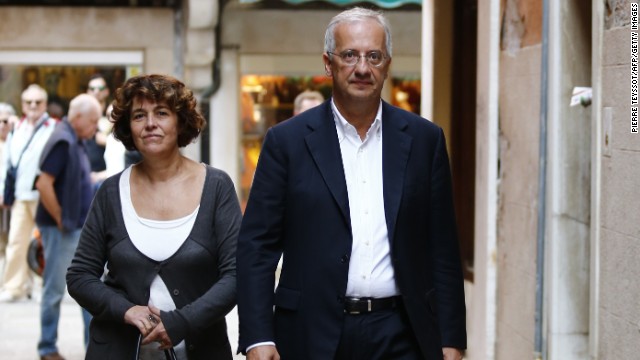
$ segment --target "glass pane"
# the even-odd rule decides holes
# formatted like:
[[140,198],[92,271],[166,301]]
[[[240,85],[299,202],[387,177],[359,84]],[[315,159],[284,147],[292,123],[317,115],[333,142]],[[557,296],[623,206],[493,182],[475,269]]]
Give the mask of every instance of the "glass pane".
[[0,101],[10,103],[15,109],[19,116],[21,115],[20,97],[23,90],[29,85],[35,83],[47,90],[48,96],[48,110],[51,116],[58,117],[65,115],[68,108],[69,101],[78,94],[86,92],[88,83],[91,76],[96,73],[101,73],[105,78],[110,89],[111,96],[113,96],[115,89],[123,84],[127,75],[127,68],[123,66],[110,67],[94,66],[42,66],[2,65],[0,69]]
[[392,97],[391,104],[419,115],[421,108],[421,81],[417,78],[407,78],[393,77],[391,81],[392,85]]
[[318,91],[327,99],[331,93],[331,79],[324,75],[310,76],[296,76],[298,77],[275,75],[244,75],[241,79],[241,105],[240,120],[242,128],[242,156],[240,185],[241,189],[241,203],[243,210],[248,197],[264,136],[268,128],[278,123],[289,119],[293,114],[293,103],[296,96],[306,90],[313,90]]

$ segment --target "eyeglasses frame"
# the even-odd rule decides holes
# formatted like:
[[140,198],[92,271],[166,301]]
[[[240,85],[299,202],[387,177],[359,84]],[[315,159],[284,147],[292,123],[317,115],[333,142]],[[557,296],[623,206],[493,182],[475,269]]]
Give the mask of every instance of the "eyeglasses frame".
[[[345,54],[348,52],[355,52],[357,51],[352,49],[348,49],[338,53],[327,51],[327,55],[330,57],[332,55],[339,57],[344,64],[348,66],[355,66],[360,63],[360,58],[364,58],[367,65],[377,68],[381,67],[387,62],[388,58],[382,51],[378,50],[373,50],[363,54],[359,53],[356,57],[357,60],[352,64],[347,63],[344,59]],[[377,53],[379,52],[382,57],[381,63],[377,64],[372,64],[370,61],[368,56],[373,53]]]

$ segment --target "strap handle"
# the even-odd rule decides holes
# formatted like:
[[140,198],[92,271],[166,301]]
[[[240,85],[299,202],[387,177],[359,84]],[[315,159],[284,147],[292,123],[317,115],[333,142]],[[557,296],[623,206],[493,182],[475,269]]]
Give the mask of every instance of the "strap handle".
[[[169,349],[165,349],[164,352],[166,360],[178,360],[174,349],[173,347]],[[136,350],[135,355],[135,360],[139,360],[140,350],[142,339],[142,334],[139,334],[137,342]]]

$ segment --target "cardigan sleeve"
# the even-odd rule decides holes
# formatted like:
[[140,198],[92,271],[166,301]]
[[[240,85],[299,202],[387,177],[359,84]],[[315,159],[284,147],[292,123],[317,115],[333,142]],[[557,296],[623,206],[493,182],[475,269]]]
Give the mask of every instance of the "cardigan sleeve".
[[107,259],[107,241],[105,219],[108,218],[107,212],[119,211],[117,203],[113,200],[114,187],[118,186],[119,176],[114,176],[106,181],[100,188],[94,199],[80,236],[80,240],[73,259],[66,276],[69,294],[77,301],[79,305],[86,309],[97,319],[124,323],[124,313],[135,304],[128,300],[124,293],[104,284],[101,279]]

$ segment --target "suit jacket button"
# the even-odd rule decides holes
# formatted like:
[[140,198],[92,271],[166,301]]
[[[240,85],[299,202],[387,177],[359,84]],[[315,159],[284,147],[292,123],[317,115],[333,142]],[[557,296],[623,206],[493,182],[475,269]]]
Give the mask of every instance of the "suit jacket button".
[[349,258],[349,256],[347,255],[345,255],[341,257],[341,262],[344,263],[348,262]]
[[178,296],[180,292],[179,291],[178,289],[174,289],[173,292],[174,295],[177,296]]

